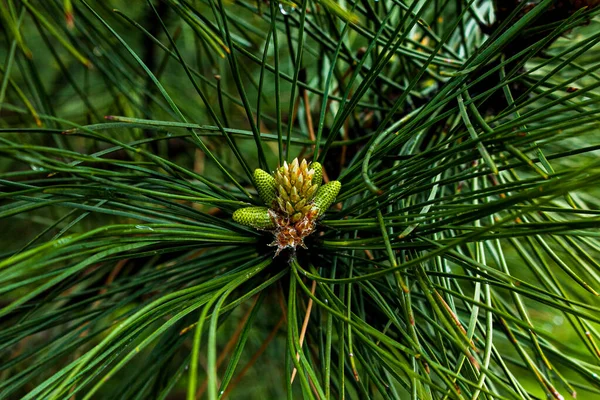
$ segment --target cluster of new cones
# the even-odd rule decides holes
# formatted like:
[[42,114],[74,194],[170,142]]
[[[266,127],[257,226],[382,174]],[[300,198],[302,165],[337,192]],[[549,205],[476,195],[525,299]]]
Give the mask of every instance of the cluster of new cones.
[[321,164],[317,162],[309,163],[305,160],[300,163],[296,157],[290,164],[286,162],[272,174],[257,168],[254,173],[255,186],[261,199],[265,203],[266,207],[245,207],[234,212],[233,219],[238,223],[258,229],[272,231],[274,235],[274,241],[270,244],[277,247],[276,256],[285,248],[295,249],[298,245],[305,248],[304,239],[314,231],[317,219],[328,209],[335,199],[341,187],[340,182],[334,180],[322,186],[323,177]]

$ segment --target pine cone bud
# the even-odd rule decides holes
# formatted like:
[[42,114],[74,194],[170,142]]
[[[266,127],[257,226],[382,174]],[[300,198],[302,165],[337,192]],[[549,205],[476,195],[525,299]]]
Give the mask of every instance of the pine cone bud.
[[243,225],[244,225],[259,229],[272,229],[276,227],[276,223],[271,216],[267,207],[247,207],[236,210],[233,215],[233,220]]
[[315,162],[309,165],[305,159],[300,163],[296,157],[290,164],[286,162],[271,175],[260,169],[254,170],[254,183],[259,195],[267,207],[248,207],[237,210],[233,215],[233,220],[241,224],[258,229],[272,230],[274,241],[269,245],[277,247],[276,256],[284,249],[288,248],[295,249],[299,246],[305,248],[304,239],[315,231],[317,218],[326,212],[334,201],[341,188],[340,182],[334,181],[322,186],[323,172],[322,164]]
[[[315,170],[309,166],[305,159],[300,163],[296,157],[289,165],[285,161],[283,166],[277,169],[274,175],[278,196],[276,199],[279,211],[290,217],[292,222],[296,222],[303,218],[312,208],[311,203],[319,185],[314,182]],[[322,171],[320,164],[317,163],[319,172]]]
[[254,172],[254,179],[256,188],[260,197],[263,201],[267,207],[271,208],[275,206],[276,202],[277,192],[276,188],[277,186],[275,179],[270,174],[265,171],[261,169],[256,169]]
[[320,187],[314,199],[314,205],[318,210],[318,216],[323,215],[329,208],[334,201],[341,188],[341,183],[338,181],[332,181]]

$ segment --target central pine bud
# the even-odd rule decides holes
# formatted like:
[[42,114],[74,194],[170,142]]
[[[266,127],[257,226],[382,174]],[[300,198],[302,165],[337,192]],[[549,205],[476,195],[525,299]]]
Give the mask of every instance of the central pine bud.
[[278,194],[276,200],[279,207],[279,212],[284,214],[294,223],[299,221],[313,213],[313,200],[319,186],[318,184],[313,182],[315,175],[315,170],[309,167],[305,159],[300,164],[297,158],[289,165],[285,161],[283,166],[277,169],[274,175]]
[[306,160],[299,162],[296,157],[290,164],[286,162],[271,175],[267,172],[260,169],[254,170],[254,182],[258,192],[266,207],[248,207],[237,210],[232,216],[235,221],[248,226],[263,230],[272,230],[275,240],[270,244],[277,247],[276,256],[282,249],[289,248],[294,249],[298,246],[305,247],[304,238],[314,232],[317,220],[329,207],[335,199],[342,185],[337,181],[333,181],[321,186],[323,175],[322,166],[317,162],[308,164]]

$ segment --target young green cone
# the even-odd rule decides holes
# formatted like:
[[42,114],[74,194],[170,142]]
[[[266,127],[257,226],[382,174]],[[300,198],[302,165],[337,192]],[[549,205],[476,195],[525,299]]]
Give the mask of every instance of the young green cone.
[[314,199],[314,205],[318,210],[318,216],[323,215],[328,209],[334,201],[341,188],[341,183],[338,181],[332,181],[320,187]]
[[260,197],[264,201],[265,205],[271,208],[275,207],[276,199],[277,197],[276,182],[272,175],[261,169],[256,169],[254,172],[254,179],[256,188]]
[[322,165],[318,162],[311,162],[310,167],[314,172],[312,180],[312,183],[320,186],[322,184],[323,176],[323,172]]
[[267,207],[247,207],[236,210],[233,215],[233,220],[241,224],[255,228],[260,229],[272,229],[276,227],[276,224],[271,216]]

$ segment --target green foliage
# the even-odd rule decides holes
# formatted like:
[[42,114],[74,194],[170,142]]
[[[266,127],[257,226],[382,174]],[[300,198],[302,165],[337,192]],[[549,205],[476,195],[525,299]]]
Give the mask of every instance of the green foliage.
[[[148,0],[144,2],[77,0],[0,0],[0,399],[161,399],[192,398],[279,399],[600,399],[600,159],[600,8],[597,1],[388,0],[356,1]],[[268,218],[264,202],[274,200],[271,184],[253,174],[257,167],[269,173],[295,158],[312,160],[321,188],[324,213],[303,247],[274,256],[271,233],[244,226],[234,212],[252,207]]]

